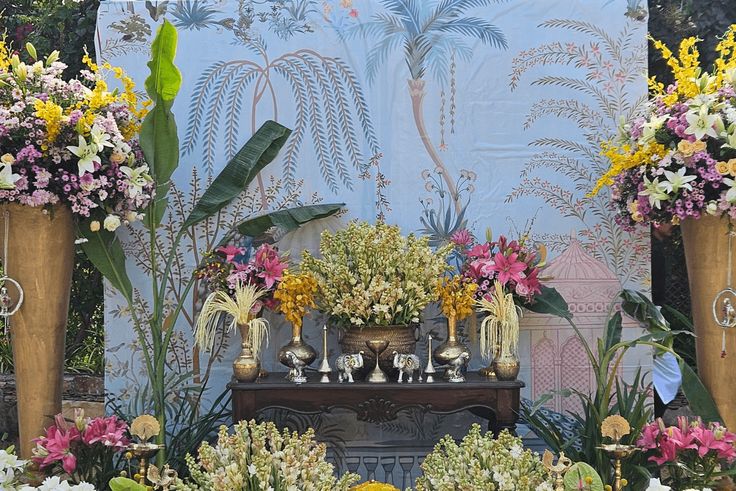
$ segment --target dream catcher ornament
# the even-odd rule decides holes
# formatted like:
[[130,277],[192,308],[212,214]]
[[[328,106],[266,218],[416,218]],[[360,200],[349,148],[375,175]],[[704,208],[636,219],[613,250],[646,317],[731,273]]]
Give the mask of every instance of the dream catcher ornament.
[[732,287],[732,245],[733,239],[736,233],[733,229],[733,225],[729,223],[728,242],[727,283],[727,287],[716,294],[713,301],[712,308],[712,312],[714,320],[722,329],[722,343],[721,358],[727,357],[726,342],[726,330],[736,326],[736,291]]
[[[10,324],[10,317],[19,311],[24,299],[24,293],[20,284],[14,279],[7,275],[8,265],[8,250],[9,232],[10,212],[6,210],[4,213],[4,228],[3,245],[2,268],[2,274],[0,277],[0,317],[4,319],[4,323],[5,335],[7,336]],[[14,301],[8,289],[8,285],[11,285],[16,292],[17,300]]]

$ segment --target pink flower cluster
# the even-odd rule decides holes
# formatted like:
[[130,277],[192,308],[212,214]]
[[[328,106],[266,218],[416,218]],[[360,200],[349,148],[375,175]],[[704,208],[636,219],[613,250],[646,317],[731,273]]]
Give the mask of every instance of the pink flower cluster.
[[661,466],[670,463],[675,464],[686,456],[702,458],[713,457],[731,464],[736,460],[736,434],[730,432],[724,427],[716,423],[705,425],[699,418],[691,421],[684,417],[680,417],[676,426],[666,427],[662,419],[658,419],[654,422],[644,427],[642,434],[636,445],[650,453],[649,460]]
[[541,285],[538,275],[541,269],[538,267],[539,257],[536,251],[527,247],[523,241],[508,241],[507,237],[502,236],[496,241],[477,244],[470,231],[463,229],[454,233],[451,238],[461,259],[460,271],[462,276],[478,285],[475,295],[476,299],[485,298],[490,299],[494,282],[499,281],[506,291],[513,294],[524,303],[532,303],[535,295],[541,293]]
[[[117,452],[124,450],[130,442],[127,436],[128,426],[126,422],[115,416],[93,418],[85,418],[82,410],[76,410],[73,424],[66,421],[62,415],[58,414],[55,418],[55,423],[46,429],[46,434],[34,440],[36,446],[33,450],[33,456],[32,460],[38,464],[41,469],[60,465],[64,472],[71,475],[77,471],[80,455],[100,455],[103,448]],[[80,464],[88,465],[87,461]]]
[[[283,273],[288,268],[288,263],[285,257],[279,254],[278,249],[268,244],[261,245],[251,254],[251,248],[230,244],[210,252],[206,255],[204,265],[197,270],[196,274],[198,278],[207,282],[211,290],[226,290],[232,294],[238,283],[257,285],[267,292],[263,299],[263,305],[272,310],[278,306],[278,302],[273,298],[273,293],[281,280]],[[260,311],[261,304],[259,304],[257,311]]]

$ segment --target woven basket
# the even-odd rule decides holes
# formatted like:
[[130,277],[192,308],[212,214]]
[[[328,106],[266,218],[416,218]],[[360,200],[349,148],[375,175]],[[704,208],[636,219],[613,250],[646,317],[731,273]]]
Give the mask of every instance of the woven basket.
[[348,329],[344,331],[339,343],[343,354],[352,354],[363,351],[364,367],[357,375],[361,378],[375,366],[375,358],[365,343],[368,340],[384,340],[389,341],[388,348],[379,356],[379,365],[392,379],[399,373],[393,367],[393,352],[413,354],[416,348],[416,332],[419,325],[394,325],[392,326],[374,326]]

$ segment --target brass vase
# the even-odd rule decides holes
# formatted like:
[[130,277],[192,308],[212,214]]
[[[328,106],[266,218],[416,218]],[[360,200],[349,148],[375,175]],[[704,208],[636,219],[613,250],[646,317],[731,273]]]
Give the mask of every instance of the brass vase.
[[[294,356],[298,361],[297,363],[303,367],[309,366],[316,358],[317,354],[316,350],[310,345],[303,341],[302,336],[302,327],[292,323],[292,338],[290,342],[285,345],[279,350],[278,354],[279,362],[293,370],[295,368],[295,364],[291,357]],[[295,382],[300,383],[306,382],[306,377],[303,375],[296,375],[294,377],[290,371],[290,379]]]
[[[721,358],[722,328],[716,324],[712,314],[714,298],[718,292],[726,288],[728,284],[728,266],[727,268],[729,219],[711,216],[704,216],[699,219],[687,219],[682,222],[681,227],[686,259],[695,332],[698,373],[715,401],[726,426],[730,428],[736,428],[736,384],[723,382],[731,379],[736,365],[736,332],[733,328],[726,333],[726,358]],[[736,240],[731,254],[736,258]],[[736,283],[736,274],[731,280]]]
[[[17,204],[0,204],[0,221],[8,219],[8,257],[4,273],[18,282],[24,290],[24,301],[17,313],[9,319],[15,371],[21,457],[30,458],[34,445],[31,440],[43,434],[44,428],[52,423],[54,415],[61,412],[65,338],[74,256],[75,225],[71,211],[63,206],[53,206],[46,214],[42,207],[30,207]],[[4,241],[4,227],[0,225],[0,235]]]
[[[457,326],[455,316],[448,318],[448,333],[447,340],[438,346],[433,353],[435,361],[440,365],[446,366],[451,365],[463,357],[469,360],[471,354],[469,348],[465,345],[457,340]],[[446,367],[445,374],[445,378],[450,377],[451,369]]]
[[233,372],[235,379],[239,382],[253,382],[258,378],[260,371],[260,361],[254,356],[249,337],[249,327],[248,323],[238,324],[238,329],[241,336],[241,353],[233,363]]
[[512,354],[504,354],[503,356],[495,357],[492,363],[493,371],[498,381],[515,381],[520,371],[520,363],[518,358]]

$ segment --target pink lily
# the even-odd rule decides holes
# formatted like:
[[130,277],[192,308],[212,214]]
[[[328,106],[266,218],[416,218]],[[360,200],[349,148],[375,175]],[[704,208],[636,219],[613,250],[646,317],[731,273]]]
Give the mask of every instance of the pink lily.
[[266,261],[271,261],[278,258],[278,252],[275,248],[268,244],[263,244],[256,250],[255,255],[255,263],[256,267],[261,268],[265,268]]
[[520,275],[526,268],[526,264],[517,260],[519,254],[513,253],[507,257],[499,252],[494,257],[494,264],[489,268],[498,273],[498,281],[504,286],[510,279],[518,283],[521,279]]
[[243,248],[232,245],[226,245],[228,246],[219,247],[216,251],[225,254],[226,258],[226,262],[232,262],[235,257],[241,255],[245,252]]
[[278,257],[271,259],[265,259],[263,262],[263,266],[264,270],[258,274],[258,277],[263,278],[267,289],[271,289],[276,281],[280,281],[284,270],[288,267],[287,263],[280,261]]
[[490,257],[490,244],[487,243],[483,244],[478,244],[473,247],[468,251],[468,255],[470,258],[481,259],[486,259]]

